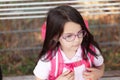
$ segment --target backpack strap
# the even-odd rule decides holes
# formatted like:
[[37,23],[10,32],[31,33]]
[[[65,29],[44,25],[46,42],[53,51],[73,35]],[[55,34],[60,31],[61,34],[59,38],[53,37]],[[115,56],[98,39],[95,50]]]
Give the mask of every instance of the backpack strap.
[[61,74],[62,74],[63,69],[64,65],[63,58],[60,52],[60,48],[59,48],[57,53],[55,57],[55,59],[54,57],[51,61],[51,70],[49,75],[48,80],[54,80]]
[[[94,62],[94,56],[92,54],[88,53],[88,57],[91,68],[92,67]],[[90,48],[91,49],[95,52],[96,52],[95,47],[91,45]]]
[[57,77],[61,74],[62,74],[64,66],[64,63],[63,58],[59,47],[58,52],[58,67],[60,67],[56,70],[58,70]]
[[[64,66],[65,67],[70,70],[73,71],[74,71],[74,67],[77,67],[83,64],[84,64],[86,68],[92,67],[92,64],[94,60],[94,56],[89,53],[88,54],[88,60],[82,60],[71,63],[64,63],[63,58],[59,47],[58,52],[59,53],[57,53],[55,58],[51,60],[51,69],[49,77],[49,80],[54,80],[61,74],[62,74]],[[94,51],[95,51],[95,49],[92,45],[91,49]]]
[[51,62],[51,70],[49,75],[48,80],[54,80],[55,79],[54,74],[55,76],[56,66],[56,59],[52,59]]
[[48,51],[48,57],[49,59],[50,58],[49,60],[50,60],[51,65],[51,69],[49,73],[48,80],[55,80],[55,76],[57,75],[58,64],[57,66],[58,62],[58,54],[54,55],[56,56],[51,59],[52,58],[50,57],[49,57],[49,56],[53,55],[52,54],[51,55],[52,51]]

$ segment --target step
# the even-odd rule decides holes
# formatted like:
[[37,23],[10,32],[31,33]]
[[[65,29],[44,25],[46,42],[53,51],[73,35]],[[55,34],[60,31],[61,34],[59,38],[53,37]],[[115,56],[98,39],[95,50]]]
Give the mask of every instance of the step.
[[[106,71],[104,75],[100,80],[120,80],[120,71]],[[35,79],[34,75],[28,75],[24,76],[20,76],[8,77],[3,77],[3,80],[35,80]]]

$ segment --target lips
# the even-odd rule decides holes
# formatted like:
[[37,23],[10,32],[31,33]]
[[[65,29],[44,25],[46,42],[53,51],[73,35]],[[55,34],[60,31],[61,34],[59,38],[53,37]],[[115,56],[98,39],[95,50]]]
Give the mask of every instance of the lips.
[[79,47],[79,45],[75,45],[74,47]]

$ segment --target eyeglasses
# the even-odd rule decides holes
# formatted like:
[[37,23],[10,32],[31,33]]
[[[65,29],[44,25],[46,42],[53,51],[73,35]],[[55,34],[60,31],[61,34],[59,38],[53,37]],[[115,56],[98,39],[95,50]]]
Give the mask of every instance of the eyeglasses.
[[64,34],[63,33],[62,38],[69,42],[74,41],[77,35],[78,38],[82,38],[86,35],[86,31],[82,30],[80,30],[77,34],[69,33]]

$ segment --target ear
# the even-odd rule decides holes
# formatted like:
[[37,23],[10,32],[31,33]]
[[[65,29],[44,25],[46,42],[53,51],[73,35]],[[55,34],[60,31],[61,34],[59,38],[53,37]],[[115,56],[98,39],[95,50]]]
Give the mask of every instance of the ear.
[[59,43],[61,39],[61,36],[58,40]]
[[60,37],[56,36],[52,39],[56,42],[59,42],[59,38]]

